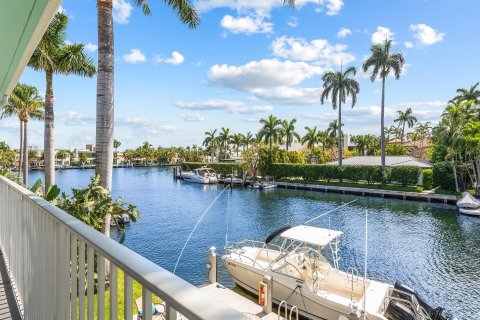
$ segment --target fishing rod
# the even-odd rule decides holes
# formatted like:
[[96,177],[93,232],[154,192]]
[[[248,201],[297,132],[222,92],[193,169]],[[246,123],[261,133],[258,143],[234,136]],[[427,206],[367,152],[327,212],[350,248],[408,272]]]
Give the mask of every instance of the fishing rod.
[[176,269],[185,249],[193,234],[196,229],[206,214],[213,205],[219,198],[223,193],[225,190],[229,188],[229,186],[226,186],[216,197],[210,204],[200,217],[189,235],[177,259],[173,272],[174,275],[176,270]]
[[306,225],[312,222],[313,221],[318,219],[330,213],[340,209],[353,203],[357,201],[357,199],[356,199],[333,209],[319,215],[303,223],[303,225]]

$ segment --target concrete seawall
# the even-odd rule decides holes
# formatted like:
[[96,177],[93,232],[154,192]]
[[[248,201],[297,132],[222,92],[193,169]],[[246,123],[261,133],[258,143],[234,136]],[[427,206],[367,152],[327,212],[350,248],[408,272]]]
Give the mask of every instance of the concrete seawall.
[[278,188],[293,189],[331,193],[350,194],[365,196],[370,196],[386,198],[392,198],[428,202],[456,205],[457,197],[453,195],[445,195],[426,193],[410,192],[362,188],[335,186],[321,185],[294,183],[280,182],[275,182]]

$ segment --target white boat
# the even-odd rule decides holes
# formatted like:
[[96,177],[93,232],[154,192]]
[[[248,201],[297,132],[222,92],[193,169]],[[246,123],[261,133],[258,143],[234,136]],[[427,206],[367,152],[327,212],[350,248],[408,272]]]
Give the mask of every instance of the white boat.
[[[339,239],[343,232],[303,225],[292,227],[288,226],[275,231],[263,242],[246,240],[226,247],[226,254],[222,257],[225,266],[237,285],[254,294],[258,294],[257,289],[265,274],[272,276],[272,302],[278,305],[284,301],[290,306],[296,306],[302,315],[308,318],[318,320],[361,319],[378,320],[444,320],[449,318],[443,315],[443,308],[432,309],[411,289],[398,283],[394,286],[370,279],[361,277],[356,269],[351,268],[346,272],[339,270]],[[324,250],[332,261],[331,264],[324,256]],[[278,244],[270,243],[274,238]]]
[[476,216],[480,216],[480,201],[474,197],[474,196],[467,192],[462,193],[462,197],[458,200],[456,204],[459,209],[460,213],[462,213],[468,215]]
[[218,182],[215,171],[212,169],[207,167],[203,167],[201,168],[197,168],[190,172],[182,172],[181,175],[184,181],[191,182],[191,183],[208,184],[213,184]]
[[231,177],[228,177],[224,179],[224,183],[226,184],[230,184],[231,183],[236,185],[243,184],[243,182],[244,182],[242,178],[234,177],[233,176],[233,180]]

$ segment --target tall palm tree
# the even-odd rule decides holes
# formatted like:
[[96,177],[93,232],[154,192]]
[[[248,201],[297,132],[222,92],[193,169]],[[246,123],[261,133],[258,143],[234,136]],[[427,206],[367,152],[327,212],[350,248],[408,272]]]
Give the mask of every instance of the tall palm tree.
[[365,156],[367,148],[368,148],[368,135],[356,135],[355,137],[354,135],[353,141],[355,144],[355,148],[360,156]]
[[285,120],[281,122],[282,130],[282,134],[285,139],[285,144],[287,153],[289,148],[295,140],[300,141],[301,139],[300,135],[296,132],[295,131],[295,123],[298,121],[295,118],[290,121]]
[[405,112],[401,111],[402,110],[397,111],[398,117],[398,118],[394,120],[394,122],[398,122],[399,126],[403,127],[402,128],[401,135],[401,141],[402,143],[405,136],[405,125],[407,124],[408,128],[412,128],[417,122],[418,121],[416,117],[413,114],[412,108],[407,108]]
[[209,132],[205,132],[205,136],[206,136],[202,144],[204,146],[209,149],[210,149],[210,160],[212,163],[215,156],[215,152],[217,145],[217,140],[215,134],[216,136],[217,129],[213,129],[215,130],[210,130]]
[[371,68],[372,68],[370,79],[373,83],[379,77],[382,81],[381,115],[381,160],[383,175],[382,184],[385,184],[385,141],[384,122],[385,100],[385,85],[386,79],[392,71],[397,80],[399,79],[405,62],[403,54],[395,52],[394,53],[390,52],[392,40],[385,40],[384,44],[375,44],[371,46],[371,55],[364,62],[362,68],[365,73]]
[[121,142],[119,140],[115,139],[114,138],[113,145],[113,146],[116,152],[118,152],[118,148],[121,146]]
[[[336,120],[334,120],[330,122],[328,127],[326,130],[327,134],[332,138],[338,138],[338,133],[340,132],[340,136],[343,136],[343,132],[340,131],[340,126],[338,125],[338,121]],[[343,124],[342,125],[343,127]]]
[[13,116],[17,116],[19,120],[20,135],[19,150],[18,155],[19,153],[19,158],[17,170],[17,180],[20,181],[20,175],[22,171],[23,157],[23,140],[24,140],[23,136],[24,132],[23,127],[23,122],[21,119],[21,115],[22,111],[19,105],[11,104],[6,104],[5,106],[1,108],[0,120],[1,119],[2,119]]
[[255,142],[255,138],[253,134],[249,131],[243,136],[244,144],[247,150],[248,150],[250,144],[251,144]]
[[233,134],[231,137],[231,142],[235,148],[236,152],[236,156],[238,157],[239,149],[243,143],[243,135],[236,133],[238,134]]
[[334,143],[334,139],[331,137],[330,136],[327,130],[322,130],[324,131],[318,131],[317,136],[318,134],[318,142],[322,144],[322,151],[325,152],[327,148],[331,148]]
[[[320,98],[321,104],[324,104],[325,100],[328,100],[330,96],[333,109],[336,110],[338,105],[338,123],[342,125],[341,111],[342,103],[345,103],[348,96],[351,96],[352,100],[351,108],[353,108],[357,100],[357,96],[360,92],[359,83],[353,78],[356,74],[356,70],[355,67],[349,67],[343,73],[342,69],[338,72],[329,71],[324,74],[322,78],[323,82],[323,91]],[[342,166],[342,141],[341,126],[338,126],[338,164]]]
[[423,148],[423,144],[424,140],[430,137],[430,133],[431,128],[430,126],[430,122],[427,122],[423,124],[419,122],[416,126],[415,128],[415,132],[418,136],[420,141],[420,147]]
[[56,74],[68,75],[73,74],[85,77],[93,77],[96,71],[95,65],[92,59],[87,56],[84,50],[84,44],[80,43],[76,44],[66,44],[66,32],[68,25],[68,17],[63,13],[60,12],[55,15],[29,61],[28,65],[37,71],[45,72],[46,80],[45,109],[44,136],[45,186],[47,191],[49,186],[55,184],[55,157],[54,134],[54,104],[53,81],[53,75]]
[[6,106],[2,115],[12,115],[16,114],[19,115],[20,120],[23,124],[23,131],[22,156],[23,184],[28,187],[28,122],[30,118],[40,120],[44,120],[44,112],[45,104],[36,87],[23,84],[17,84],[10,97],[8,107]]
[[279,142],[282,136],[282,132],[281,125],[282,121],[271,114],[267,119],[260,119],[260,124],[262,124],[262,127],[258,133],[258,140],[262,140],[269,145],[269,151],[271,151],[273,144]]
[[223,156],[225,160],[227,157],[227,153],[231,140],[230,130],[231,129],[222,127],[218,137],[220,144],[220,152],[224,151],[223,152]]
[[473,85],[468,89],[460,88],[455,91],[459,94],[451,100],[450,101],[451,103],[455,103],[455,102],[459,103],[467,101],[472,101],[474,105],[480,105],[480,90],[478,89],[477,88],[480,83],[480,82],[477,82],[477,83]]
[[[100,176],[100,183],[102,187],[111,190],[113,159],[113,140],[114,118],[114,41],[113,18],[112,8],[113,4],[113,0],[97,0],[98,54],[97,99],[96,105],[96,157],[95,164],[96,174]],[[200,20],[196,10],[191,4],[189,0],[164,0],[164,3],[172,9],[182,22],[190,28],[194,28],[198,26]],[[146,15],[151,15],[150,7],[147,0],[133,0],[134,4],[142,9],[142,12]],[[103,232],[106,236],[110,236],[110,215],[106,214],[104,220],[104,224]],[[108,277],[108,264],[106,267]]]

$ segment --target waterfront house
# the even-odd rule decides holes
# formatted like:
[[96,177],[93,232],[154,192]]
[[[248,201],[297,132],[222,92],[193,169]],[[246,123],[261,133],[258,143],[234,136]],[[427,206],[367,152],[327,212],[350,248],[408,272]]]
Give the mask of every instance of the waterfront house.
[[[191,284],[104,235],[26,189],[0,175],[0,298],[4,301],[5,294],[8,302],[0,304],[0,317],[11,319],[76,319],[79,313],[81,319],[105,319],[106,309],[110,314],[110,319],[132,319],[135,312],[132,307],[134,301],[133,288],[134,281],[142,287],[142,320],[152,319],[152,294],[165,301],[166,319],[177,319],[177,312],[189,319],[229,319],[233,320],[248,319],[243,314],[227,306]],[[3,106],[17,83],[32,54],[60,5],[60,0],[25,0],[21,1],[2,1],[0,5],[0,38],[2,42],[2,51],[0,55],[0,101]],[[109,295],[105,294],[105,275],[103,271],[107,260],[110,265]],[[120,290],[117,276],[121,271],[124,275]],[[119,314],[119,298],[125,307],[123,314]],[[88,150],[92,159],[94,150]]]

